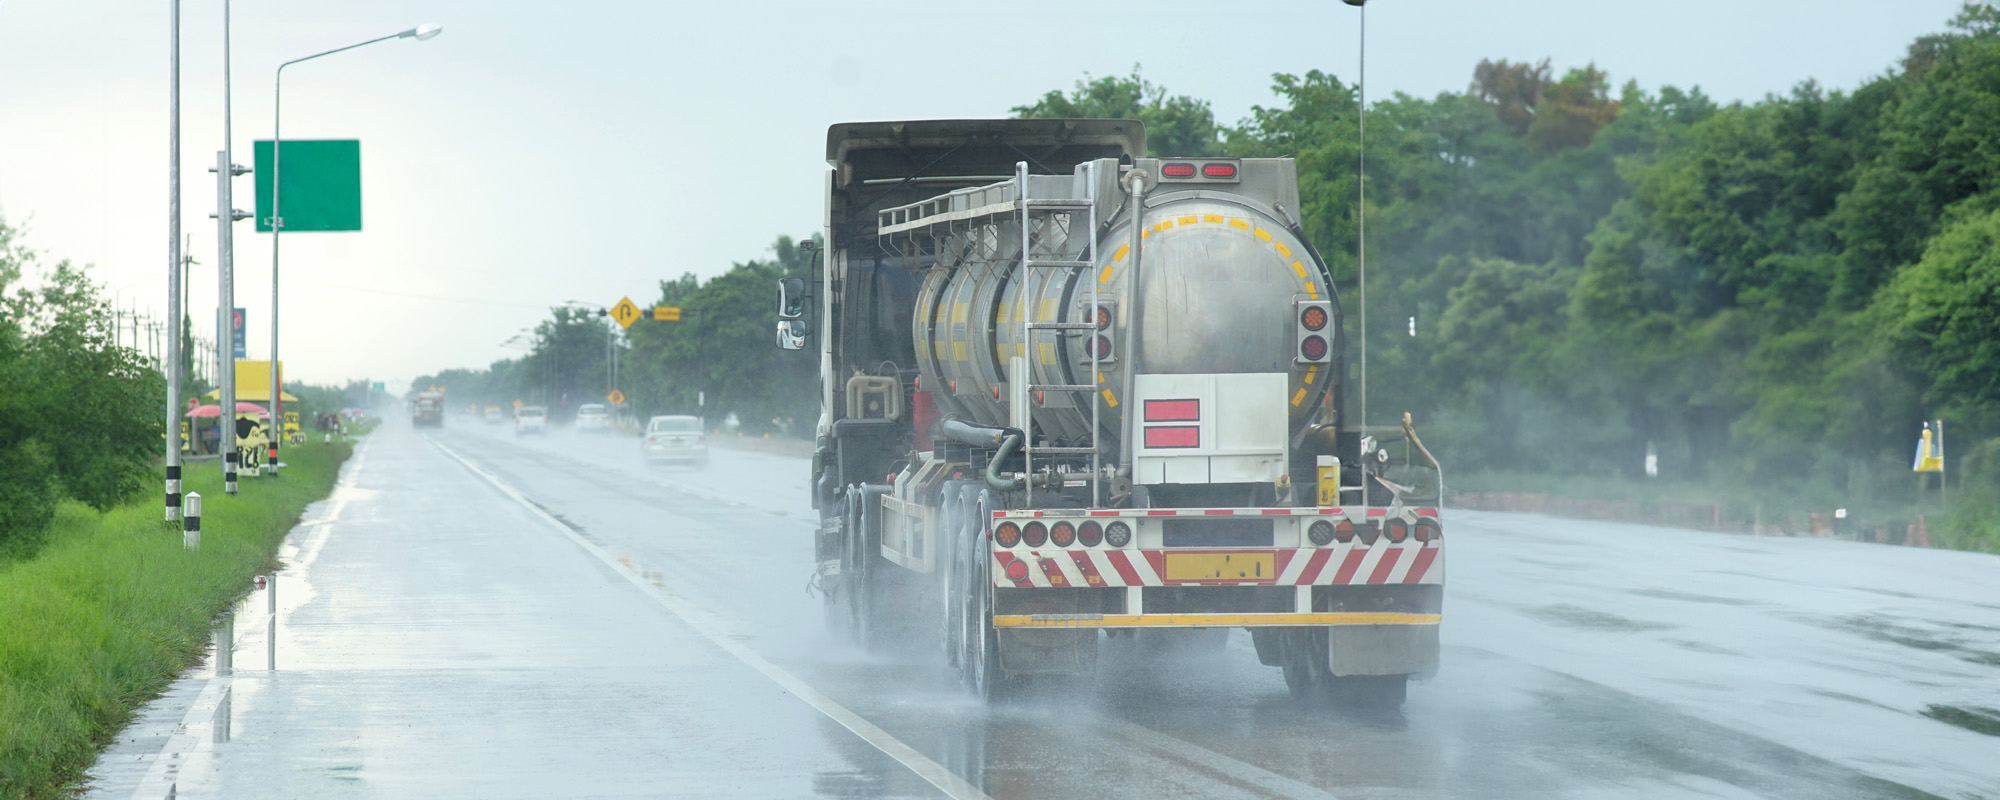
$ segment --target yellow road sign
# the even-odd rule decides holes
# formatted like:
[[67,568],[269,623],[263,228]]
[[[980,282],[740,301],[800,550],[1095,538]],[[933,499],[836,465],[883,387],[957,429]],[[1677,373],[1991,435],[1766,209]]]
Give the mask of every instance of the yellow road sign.
[[641,315],[639,308],[627,297],[621,299],[619,303],[610,310],[610,316],[624,328],[628,329]]
[[517,399],[513,401],[513,408],[517,410],[523,406],[523,401],[517,398]]
[[653,318],[657,321],[678,321],[681,317],[681,311],[680,307],[666,306],[653,307]]
[[613,389],[607,396],[607,400],[614,405],[622,405],[625,400],[625,395],[619,390]]

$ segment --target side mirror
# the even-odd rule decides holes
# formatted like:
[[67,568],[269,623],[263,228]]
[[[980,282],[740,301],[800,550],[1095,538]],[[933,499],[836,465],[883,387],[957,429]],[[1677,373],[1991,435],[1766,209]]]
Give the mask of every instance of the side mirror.
[[804,320],[790,319],[777,321],[776,338],[778,346],[785,350],[795,351],[804,349],[806,342],[806,326]]
[[798,278],[787,278],[779,280],[779,320],[799,320],[803,317],[807,300],[805,282]]

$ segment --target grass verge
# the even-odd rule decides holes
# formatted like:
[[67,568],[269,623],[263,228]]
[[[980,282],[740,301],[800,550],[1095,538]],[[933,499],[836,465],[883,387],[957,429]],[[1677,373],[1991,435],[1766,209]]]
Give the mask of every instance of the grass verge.
[[68,501],[59,507],[42,550],[33,558],[0,566],[0,797],[38,799],[67,796],[98,753],[141,705],[159,694],[179,673],[201,662],[214,620],[250,589],[252,576],[275,568],[275,548],[310,503],[326,496],[353,447],[349,444],[311,442],[286,448],[283,478],[245,478],[236,497],[225,497],[216,463],[189,464],[185,489],[204,498],[203,537],[199,551],[184,551],[180,531],[163,524],[159,496],[150,494],[104,513]]

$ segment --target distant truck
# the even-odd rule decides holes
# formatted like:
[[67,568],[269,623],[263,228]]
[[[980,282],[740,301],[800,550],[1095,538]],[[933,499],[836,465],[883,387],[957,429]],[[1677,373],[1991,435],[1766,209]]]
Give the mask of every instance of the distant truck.
[[442,427],[444,416],[444,393],[427,391],[416,394],[411,404],[412,422],[413,427]]

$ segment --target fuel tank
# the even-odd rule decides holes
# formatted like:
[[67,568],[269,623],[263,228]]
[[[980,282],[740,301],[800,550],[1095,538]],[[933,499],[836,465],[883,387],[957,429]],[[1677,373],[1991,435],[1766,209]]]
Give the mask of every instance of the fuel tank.
[[[1084,238],[1096,234],[1095,259],[1089,268],[1024,267],[1019,223],[972,224],[938,240],[938,259],[920,284],[913,324],[922,388],[947,413],[991,425],[1008,425],[1008,366],[1015,355],[1027,359],[1030,385],[1095,385],[1096,392],[1038,392],[1030,396],[1042,436],[1077,444],[1118,442],[1130,404],[1126,400],[1127,374],[1287,373],[1291,433],[1312,422],[1339,372],[1339,304],[1333,302],[1329,341],[1333,357],[1319,364],[1298,359],[1300,300],[1336,301],[1322,264],[1295,232],[1296,177],[1290,159],[1241,159],[1238,182],[1183,184],[1157,180],[1146,192],[1141,212],[1115,178],[1117,162],[1099,161],[1097,230],[1083,211],[1053,216],[1027,239],[1038,247],[1031,260],[1082,261],[1089,254]],[[1023,321],[1093,324],[1090,330],[1026,330]],[[1090,431],[1092,402],[1102,404],[1101,431]],[[1078,195],[1088,195],[1084,165],[1074,180]],[[1155,170],[1171,160],[1140,159],[1135,167]],[[1101,311],[1092,319],[1092,287]]]

